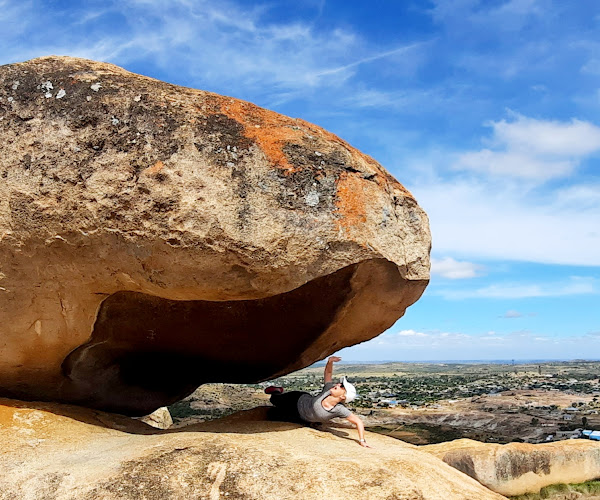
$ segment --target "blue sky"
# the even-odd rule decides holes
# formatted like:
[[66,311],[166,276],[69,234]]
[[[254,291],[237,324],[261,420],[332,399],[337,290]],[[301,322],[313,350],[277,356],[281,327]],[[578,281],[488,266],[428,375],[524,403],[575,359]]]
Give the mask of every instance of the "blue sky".
[[0,0],[0,65],[50,54],[79,56],[115,63],[129,70],[178,84],[233,96],[325,127],[376,159],[410,189],[430,216],[433,239],[432,281],[423,297],[389,331],[370,342],[342,351],[344,358],[356,360],[389,359],[407,360],[464,359],[600,358],[600,9],[597,0],[481,0],[385,1],[279,0],[261,1],[134,0],[73,2],[42,0]]

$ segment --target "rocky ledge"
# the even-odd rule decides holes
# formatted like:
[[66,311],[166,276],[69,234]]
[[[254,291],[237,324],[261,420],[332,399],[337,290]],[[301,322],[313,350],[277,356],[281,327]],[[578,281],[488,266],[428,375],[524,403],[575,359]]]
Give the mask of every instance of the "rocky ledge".
[[600,446],[596,441],[572,440],[540,444],[512,443],[503,445],[480,442],[468,439],[462,439],[444,443],[425,446],[420,449],[442,459],[446,463],[467,474],[494,491],[509,496],[513,496],[539,492],[541,488],[556,484],[580,483],[600,478]]
[[88,409],[50,403],[34,404],[0,399],[0,440],[2,447],[0,458],[0,498],[30,500],[42,498],[46,500],[177,499],[186,498],[268,500],[302,499],[363,500],[498,500],[505,498],[482,486],[473,479],[419,448],[384,436],[366,433],[372,449],[361,448],[356,441],[356,430],[344,427],[325,427],[317,429],[267,419],[266,407],[235,414],[225,419],[199,424],[175,431],[160,431],[133,419]]

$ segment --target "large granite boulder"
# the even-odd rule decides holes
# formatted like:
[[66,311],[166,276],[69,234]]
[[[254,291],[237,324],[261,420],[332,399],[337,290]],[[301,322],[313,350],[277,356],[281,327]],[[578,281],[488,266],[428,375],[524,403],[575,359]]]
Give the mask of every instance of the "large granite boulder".
[[388,437],[367,433],[372,449],[361,448],[356,441],[356,430],[344,427],[325,427],[319,430],[294,424],[266,420],[264,409],[258,408],[215,421],[192,425],[180,430],[159,431],[135,420],[92,410],[53,403],[25,405],[16,401],[0,400],[0,472],[0,499],[53,500],[172,499],[323,500],[499,500],[505,498],[485,488],[471,478],[416,447]]
[[555,484],[580,483],[600,478],[600,447],[597,442],[582,440],[581,439],[539,444],[511,443],[503,445],[486,443],[465,439],[421,447],[421,450],[426,451],[441,459],[446,463],[472,477],[485,486],[503,495],[512,496],[539,492],[541,488]]
[[344,347],[368,340],[390,327],[420,296],[428,283],[430,239],[427,218],[411,194],[377,163],[329,132],[299,119],[288,118],[240,100],[176,86],[134,74],[109,64],[64,57],[48,57],[0,67],[0,384],[0,393],[12,397],[65,401],[139,416],[186,396],[203,382],[256,382],[302,368]]

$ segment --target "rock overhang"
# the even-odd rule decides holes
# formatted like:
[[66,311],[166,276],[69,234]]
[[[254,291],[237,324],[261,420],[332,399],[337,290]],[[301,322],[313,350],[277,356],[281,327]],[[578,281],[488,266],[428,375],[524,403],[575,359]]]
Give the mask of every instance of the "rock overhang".
[[243,101],[173,85],[132,74],[114,66],[80,59],[51,57],[0,67],[0,128],[6,140],[2,143],[0,202],[0,310],[9,320],[0,330],[4,345],[0,363],[0,386],[11,395],[67,401],[129,413],[142,413],[185,395],[203,381],[254,382],[299,369],[339,349],[372,338],[391,326],[422,293],[428,281],[430,241],[427,218],[410,193],[375,161],[317,126],[268,111]]

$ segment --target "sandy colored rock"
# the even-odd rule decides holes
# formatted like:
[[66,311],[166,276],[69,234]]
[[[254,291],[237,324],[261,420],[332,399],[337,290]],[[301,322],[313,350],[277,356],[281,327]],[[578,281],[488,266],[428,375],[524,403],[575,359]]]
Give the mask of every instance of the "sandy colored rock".
[[442,459],[446,463],[472,477],[488,488],[503,495],[512,496],[528,493],[536,493],[545,486],[563,483],[579,483],[600,478],[600,446],[597,442],[586,440],[570,440],[539,444],[511,443],[503,445],[486,443],[465,439],[461,439],[445,443],[424,446],[420,449]]
[[320,430],[289,423],[266,421],[264,408],[242,412],[225,419],[200,424],[177,431],[159,431],[134,420],[97,411],[50,403],[24,405],[10,400],[0,400],[0,436],[3,452],[0,456],[0,499],[34,500],[39,498],[66,499],[180,499],[184,498],[268,500],[302,499],[307,500],[393,499],[410,500],[499,500],[503,497],[486,489],[474,480],[418,448],[387,437],[366,433],[374,449],[365,449],[357,445],[355,429],[337,427]]
[[109,64],[64,57],[48,57],[0,67],[0,350],[0,392],[10,397],[64,401],[140,416],[186,396],[203,382],[257,382],[301,368],[343,347],[367,340],[389,328],[422,293],[428,281],[430,240],[427,218],[411,194],[376,162],[332,134],[303,120],[286,117],[239,100],[173,85],[134,74]]
[[158,429],[167,429],[173,425],[173,421],[170,413],[168,407],[160,407],[150,414],[139,418],[144,423]]

